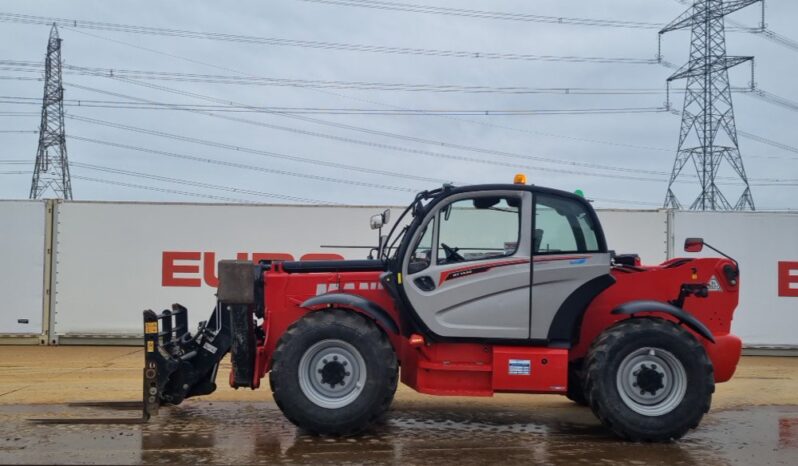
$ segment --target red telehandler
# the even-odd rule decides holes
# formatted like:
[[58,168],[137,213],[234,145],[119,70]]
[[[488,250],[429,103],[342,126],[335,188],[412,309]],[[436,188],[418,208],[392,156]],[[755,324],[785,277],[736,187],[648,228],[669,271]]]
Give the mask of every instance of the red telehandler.
[[[145,419],[162,405],[177,405],[186,398],[213,393],[220,360],[230,352],[233,368],[228,378],[231,386],[258,388],[267,373],[275,401],[288,419],[310,433],[344,435],[360,432],[388,411],[399,381],[424,394],[460,396],[491,396],[495,393],[561,394],[590,407],[603,424],[618,436],[635,441],[670,441],[696,427],[709,408],[716,383],[731,379],[741,354],[741,341],[729,331],[739,292],[739,266],[732,258],[675,258],[658,265],[641,265],[637,255],[609,252],[599,221],[589,202],[579,195],[520,183],[441,188],[419,193],[379,244],[377,259],[362,260],[253,263],[238,261],[220,261],[218,300],[211,317],[190,334],[186,309],[178,304],[160,314],[144,311],[145,344],[144,397]],[[686,240],[685,251],[698,253],[705,244],[699,237]],[[372,228],[382,228],[388,212],[372,217]]]

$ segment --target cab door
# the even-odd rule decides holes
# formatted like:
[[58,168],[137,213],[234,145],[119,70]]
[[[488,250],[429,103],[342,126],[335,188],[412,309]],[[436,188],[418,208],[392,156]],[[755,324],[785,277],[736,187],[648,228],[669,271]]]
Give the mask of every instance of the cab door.
[[426,215],[421,227],[416,230],[402,264],[402,286],[412,309],[429,330],[440,336],[522,339],[528,338],[530,317],[531,228],[532,193],[528,191],[517,190],[496,190],[454,194],[441,202]]
[[[535,197],[533,243],[533,272],[532,305],[530,327],[530,338],[542,340],[563,339],[565,334],[569,335],[575,319],[579,317],[581,311],[575,303],[601,291],[613,281],[608,276],[610,269],[610,256],[607,251],[602,231],[592,208],[582,199],[546,193],[537,193]],[[569,300],[572,295],[577,299]]]

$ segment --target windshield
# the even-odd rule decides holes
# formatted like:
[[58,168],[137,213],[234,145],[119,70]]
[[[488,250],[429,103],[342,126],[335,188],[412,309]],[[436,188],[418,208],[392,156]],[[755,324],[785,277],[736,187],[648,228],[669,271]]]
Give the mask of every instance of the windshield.
[[519,197],[482,196],[457,199],[439,210],[437,258],[437,265],[515,255],[519,241],[521,218],[521,201]]

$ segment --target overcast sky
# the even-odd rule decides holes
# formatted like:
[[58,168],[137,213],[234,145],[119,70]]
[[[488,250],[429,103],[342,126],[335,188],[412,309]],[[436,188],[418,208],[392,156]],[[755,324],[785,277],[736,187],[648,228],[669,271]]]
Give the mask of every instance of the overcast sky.
[[[502,116],[300,114],[301,119],[281,114],[210,111],[214,116],[181,110],[67,107],[66,133],[75,200],[204,201],[213,200],[128,186],[135,185],[257,202],[287,202],[267,194],[346,204],[405,204],[413,191],[436,187],[443,179],[458,183],[510,182],[516,172],[526,172],[531,183],[569,190],[582,189],[600,207],[657,208],[663,200],[676,149],[680,118],[668,112]],[[151,101],[190,105],[219,105],[220,100],[249,106],[335,109],[536,110],[641,108],[654,109],[664,106],[666,78],[674,71],[661,65],[492,59],[474,55],[467,58],[378,53],[224,41],[97,30],[61,26],[64,65],[103,68],[115,77],[64,74],[66,99],[131,102],[130,96]],[[152,27],[308,41],[489,53],[654,59],[657,51],[657,30],[540,23],[392,11],[294,0],[220,2],[104,1],[9,1],[2,2],[1,12]],[[400,0],[406,3],[550,16],[607,19],[665,24],[687,8],[673,0],[535,0]],[[639,95],[518,94],[337,89],[115,78],[121,70],[306,80],[499,87],[631,89],[660,89],[662,93]],[[795,209],[798,186],[773,186],[767,179],[798,180],[798,154],[742,137],[739,143],[758,209]],[[795,85],[798,52],[752,33],[728,32],[729,55],[755,55],[757,86],[781,97],[798,101]],[[798,146],[798,113],[743,93],[734,94],[738,130],[792,146]],[[0,27],[0,60],[43,61],[49,26],[1,22]],[[35,133],[0,132],[0,160],[30,160],[30,165],[0,164],[1,173],[32,169],[38,140]],[[771,30],[794,39],[798,4],[787,0],[769,0],[766,20]],[[681,66],[689,53],[689,31],[676,31],[664,36],[663,59]],[[0,96],[42,98],[42,80],[2,79]],[[30,174],[0,174],[0,199],[28,198]],[[249,190],[237,193],[91,169],[88,165]],[[36,130],[39,116],[0,116],[0,131]],[[99,125],[86,118],[208,141],[211,145]],[[759,23],[758,5],[729,17],[751,27]],[[748,86],[751,67],[742,65],[730,72],[732,86]],[[698,193],[696,184],[678,184],[677,196],[688,206]],[[0,112],[37,112],[38,106],[0,103]],[[0,71],[4,77],[41,77],[41,73],[21,69]],[[721,187],[733,204],[740,193],[738,186]],[[90,142],[84,139],[169,153],[173,156]],[[673,104],[681,109],[681,93],[671,94]],[[382,174],[351,170],[348,166],[387,172]],[[732,175],[725,166],[720,176]]]

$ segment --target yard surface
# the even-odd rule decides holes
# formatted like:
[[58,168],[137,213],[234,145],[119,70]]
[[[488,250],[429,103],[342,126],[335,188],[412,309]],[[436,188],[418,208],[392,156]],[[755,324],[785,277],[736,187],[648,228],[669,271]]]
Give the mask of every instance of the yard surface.
[[163,409],[158,417],[143,425],[35,425],[27,418],[66,417],[136,417],[136,412],[65,406],[71,402],[141,399],[142,349],[127,347],[52,347],[0,346],[0,463],[280,463],[429,463],[434,461],[479,464],[498,462],[563,464],[607,462],[625,464],[795,464],[798,453],[798,358],[744,357],[732,381],[717,386],[712,408],[699,427],[677,443],[662,445],[625,444],[605,432],[588,408],[578,407],[561,396],[499,395],[492,398],[446,398],[421,395],[401,385],[387,420],[364,435],[351,438],[321,438],[304,434],[284,419],[272,400],[267,380],[261,390],[234,390],[226,386],[227,361],[219,372],[220,387],[213,395],[192,399],[179,406]]

